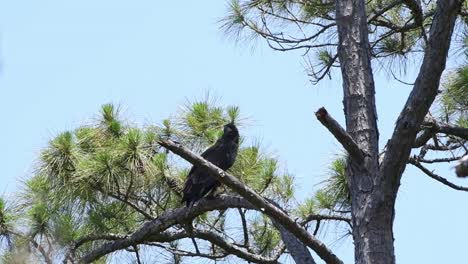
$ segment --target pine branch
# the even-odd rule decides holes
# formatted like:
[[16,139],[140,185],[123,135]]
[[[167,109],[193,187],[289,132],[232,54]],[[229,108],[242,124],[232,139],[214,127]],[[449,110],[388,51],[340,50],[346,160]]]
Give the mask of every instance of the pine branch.
[[220,195],[215,200],[203,199],[191,207],[190,208],[184,207],[168,210],[157,218],[144,224],[131,234],[126,237],[107,243],[99,247],[84,255],[79,261],[81,263],[89,263],[94,261],[107,254],[120,250],[125,249],[131,246],[145,243],[150,237],[160,233],[168,228],[177,224],[196,217],[208,211],[216,210],[220,210],[228,208],[239,208],[258,209],[244,199],[240,197],[228,195]]
[[193,164],[205,170],[222,183],[232,189],[262,211],[264,213],[283,226],[305,244],[313,250],[326,262],[331,264],[338,263],[343,263],[328,247],[310,234],[279,208],[263,198],[250,188],[242,183],[235,177],[228,173],[220,169],[199,156],[195,154],[188,149],[171,141],[160,141],[159,144]]
[[[237,256],[247,261],[255,263],[262,263],[269,264],[278,263],[277,259],[279,258],[280,254],[271,258],[267,258],[262,256],[258,254],[252,253],[243,248],[236,245],[227,241],[227,239],[216,233],[211,231],[205,230],[195,229],[190,233],[183,231],[173,233],[169,232],[165,232],[160,235],[156,235],[148,239],[149,242],[168,242],[191,237],[208,241],[218,246],[224,250],[229,253]],[[203,253],[197,252],[193,255],[195,256]]]
[[423,172],[428,176],[451,188],[455,190],[464,191],[468,192],[468,187],[465,187],[457,185],[447,180],[447,179],[436,174],[425,167],[419,162],[415,159],[411,157],[408,161],[408,163],[412,164]]
[[63,263],[64,264],[70,263],[68,262],[74,263],[74,258],[75,252],[78,248],[87,243],[100,240],[115,240],[124,238],[127,237],[123,235],[111,234],[103,234],[99,235],[90,235],[82,237],[72,242],[68,248],[64,256]]
[[362,150],[359,147],[356,143],[340,124],[328,114],[327,110],[322,106],[315,114],[317,118],[333,135],[341,144],[345,149],[348,153],[350,157],[354,159],[358,162],[362,162],[367,154]]

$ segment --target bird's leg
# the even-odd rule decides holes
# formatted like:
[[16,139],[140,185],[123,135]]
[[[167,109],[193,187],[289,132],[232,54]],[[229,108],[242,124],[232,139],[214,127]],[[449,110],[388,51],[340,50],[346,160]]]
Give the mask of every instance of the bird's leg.
[[211,200],[217,197],[220,193],[219,191],[218,193],[219,187],[215,187],[205,196],[207,200],[208,199]]

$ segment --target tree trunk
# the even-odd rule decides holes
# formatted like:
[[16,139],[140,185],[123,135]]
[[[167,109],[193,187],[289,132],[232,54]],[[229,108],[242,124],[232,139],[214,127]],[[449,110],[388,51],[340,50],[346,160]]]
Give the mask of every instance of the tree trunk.
[[423,62],[412,92],[397,122],[395,130],[387,146],[387,150],[381,164],[379,164],[377,119],[375,103],[375,90],[370,59],[370,47],[368,37],[367,19],[364,0],[336,0],[336,15],[339,39],[338,51],[343,80],[344,104],[347,132],[365,154],[364,161],[350,152],[346,172],[352,204],[353,235],[355,246],[355,263],[360,264],[369,264],[374,263],[395,264],[393,231],[394,207],[401,176],[406,164],[417,133],[423,120],[436,96],[441,75],[445,67],[445,63],[450,45],[451,36],[462,1],[458,0],[450,0],[438,1]]
[[343,0],[336,2],[336,11],[339,40],[338,52],[343,76],[344,108],[346,120],[346,130],[357,144],[366,154],[363,162],[359,162],[357,158],[349,154],[348,163],[346,171],[352,203],[353,236],[355,245],[355,263],[360,264],[380,263],[391,264],[395,263],[393,240],[393,211],[394,199],[388,200],[379,186],[378,136],[377,119],[375,100],[375,90],[371,64],[367,25],[367,18],[365,12],[365,2],[361,0]]
[[[353,199],[352,213],[353,217],[353,235],[355,246],[355,263],[362,264],[378,263],[387,264],[391,264],[395,263],[394,246],[393,244],[394,240],[393,234],[394,198],[387,202],[384,198],[383,191],[376,186],[368,195],[362,193],[358,195],[361,199]],[[359,200],[362,202],[357,202]]]

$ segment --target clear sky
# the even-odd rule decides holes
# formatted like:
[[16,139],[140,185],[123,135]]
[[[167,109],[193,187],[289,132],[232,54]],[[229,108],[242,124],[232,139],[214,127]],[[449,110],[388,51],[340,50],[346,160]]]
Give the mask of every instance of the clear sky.
[[[271,51],[262,41],[235,43],[221,32],[218,21],[226,12],[227,1],[140,1],[102,0],[98,1],[20,0],[10,1],[0,0],[0,117],[1,121],[0,138],[2,169],[0,176],[0,191],[11,197],[20,186],[19,181],[31,175],[39,152],[53,136],[62,131],[72,129],[95,118],[102,104],[110,102],[121,104],[126,119],[139,124],[154,124],[176,112],[181,104],[194,98],[202,98],[207,90],[220,98],[219,102],[228,105],[240,105],[243,116],[249,117],[251,121],[241,132],[245,137],[260,138],[265,147],[280,158],[286,168],[297,177],[299,198],[311,195],[317,183],[324,179],[327,163],[340,149],[339,145],[314,117],[314,111],[324,105],[336,119],[343,123],[341,81],[335,72],[333,81],[326,80],[315,86],[311,85],[306,76],[300,53],[283,53]],[[463,263],[467,260],[466,242],[468,235],[468,195],[448,189],[411,168],[404,175],[397,203],[395,225],[397,263]],[[390,79],[382,70],[376,73],[377,97],[381,145],[385,144],[410,88]],[[353,263],[352,241],[328,239],[328,243],[346,263]],[[417,69],[417,61],[409,66],[407,80],[411,82]],[[455,181],[453,172],[446,166],[439,173]]]

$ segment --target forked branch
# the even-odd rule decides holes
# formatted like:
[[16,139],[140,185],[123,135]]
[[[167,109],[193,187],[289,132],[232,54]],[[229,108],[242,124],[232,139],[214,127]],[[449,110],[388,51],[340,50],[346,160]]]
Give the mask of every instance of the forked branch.
[[421,67],[413,89],[397,121],[395,129],[391,138],[387,145],[387,151],[380,168],[384,179],[390,179],[386,182],[391,186],[385,187],[394,191],[398,188],[401,176],[405,167],[418,132],[430,107],[434,101],[438,91],[441,75],[445,68],[446,60],[450,46],[452,34],[462,1],[458,0],[446,0],[444,1],[437,1],[437,6],[430,32],[430,36]]

